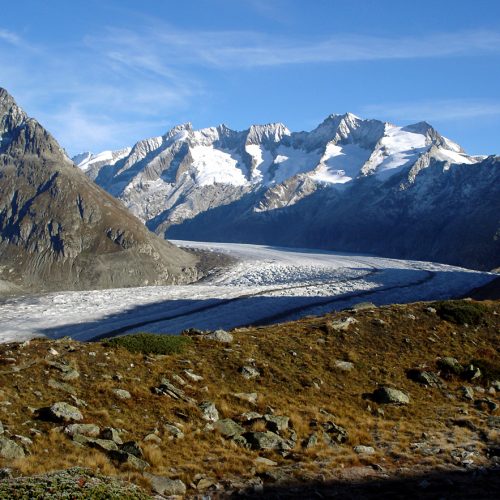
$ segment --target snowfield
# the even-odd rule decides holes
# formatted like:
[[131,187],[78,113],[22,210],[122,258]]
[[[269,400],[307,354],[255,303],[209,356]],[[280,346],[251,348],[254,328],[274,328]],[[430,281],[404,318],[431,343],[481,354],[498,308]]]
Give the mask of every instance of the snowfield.
[[415,261],[407,261],[320,251],[237,244],[185,242],[176,241],[177,245],[229,254],[237,259],[237,263],[195,284],[183,286],[161,286],[76,292],[63,292],[4,299],[0,304],[0,342],[22,341],[39,336],[56,338],[68,335],[79,340],[87,340],[136,331],[143,331],[174,334],[188,328],[216,329],[289,320],[312,314],[320,314],[345,308],[364,301],[371,301],[378,305],[455,297],[492,280],[496,275],[439,264]]

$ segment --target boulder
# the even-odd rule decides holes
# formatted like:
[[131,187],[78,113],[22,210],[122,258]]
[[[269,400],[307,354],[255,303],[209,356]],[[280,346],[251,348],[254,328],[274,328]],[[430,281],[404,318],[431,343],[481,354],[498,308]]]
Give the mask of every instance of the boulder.
[[458,390],[460,390],[462,398],[466,400],[471,401],[474,399],[474,390],[469,386],[463,386]]
[[441,357],[437,362],[437,367],[441,370],[446,374],[461,375],[463,371],[463,368],[456,358],[450,357]]
[[112,451],[107,454],[111,459],[115,460],[121,464],[125,464],[135,469],[142,471],[150,466],[147,462],[142,459],[137,457],[134,455],[121,450],[116,451]]
[[155,493],[165,496],[184,496],[186,493],[186,485],[182,481],[178,479],[174,480],[166,477],[149,474],[145,472],[144,477],[150,481],[152,489]]
[[354,364],[351,362],[339,360],[335,360],[333,365],[336,370],[347,372],[352,371],[354,368]]
[[382,387],[375,390],[372,395],[375,402],[382,404],[391,404],[404,405],[409,404],[410,400],[409,396],[397,389],[389,387]]
[[260,371],[255,368],[251,366],[244,366],[240,367],[239,372],[243,377],[249,380],[250,379],[256,378],[260,376]]
[[238,399],[248,402],[252,404],[256,404],[258,399],[258,394],[256,393],[233,393],[233,396],[237,398]]
[[406,372],[409,379],[414,381],[420,384],[431,387],[438,387],[442,386],[442,383],[438,376],[432,372],[417,369],[413,369]]
[[111,391],[120,399],[129,399],[131,398],[131,394],[127,390],[116,388]]
[[119,445],[120,445],[124,444],[121,438],[117,429],[109,427],[107,427],[102,430],[100,434],[100,438],[113,441],[114,442]]
[[66,381],[77,379],[80,375],[78,371],[72,366],[68,364],[62,363],[55,361],[47,361],[47,363],[50,367],[60,371],[61,373],[61,378]]
[[204,336],[204,338],[222,343],[231,343],[233,340],[233,336],[225,330],[220,329],[218,330],[213,331],[215,332],[211,332]]
[[77,434],[89,437],[95,437],[99,436],[100,429],[97,425],[93,424],[71,424],[66,426],[64,430],[65,434],[70,435],[68,436],[73,436]]
[[288,429],[289,421],[289,417],[285,416],[265,415],[264,418],[266,422],[266,427],[273,432],[277,432],[284,431]]
[[167,395],[177,400],[181,400],[187,403],[191,404],[195,404],[196,402],[192,397],[187,396],[183,390],[176,387],[166,378],[162,378],[159,386],[153,389],[156,394],[163,395]]
[[181,429],[180,429],[174,425],[170,424],[164,424],[164,428],[165,432],[169,434],[172,438],[180,439],[184,437],[184,434]]
[[25,457],[25,454],[23,448],[13,441],[4,437],[0,437],[0,457],[1,457],[7,460],[13,460]]
[[340,332],[341,331],[345,331],[349,330],[350,327],[359,322],[353,317],[346,317],[348,318],[344,318],[331,321],[327,324],[328,329],[332,331]]
[[48,413],[51,417],[57,421],[69,422],[82,420],[83,416],[79,409],[65,402],[56,402],[48,409]]
[[243,435],[250,447],[255,450],[278,450],[282,451],[291,449],[289,445],[283,438],[276,434],[270,431],[264,432],[248,432]]
[[227,438],[232,438],[232,437],[241,435],[246,431],[243,427],[231,419],[222,419],[215,422],[214,427],[220,434]]
[[76,395],[76,390],[74,387],[67,383],[58,381],[54,379],[50,378],[48,381],[47,385],[52,388],[58,390],[65,392],[69,394]]
[[105,452],[115,451],[119,451],[118,445],[114,442],[110,440],[102,439],[91,438],[80,434],[74,434],[72,440],[76,443],[98,449]]
[[338,425],[331,421],[328,421],[321,425],[327,437],[326,441],[330,444],[336,444],[345,443],[348,439],[348,434],[345,428]]
[[370,446],[358,445],[359,446],[355,446],[353,449],[356,454],[359,454],[370,455],[375,453],[375,449],[374,448]]
[[203,420],[210,422],[217,422],[219,419],[219,414],[217,409],[214,403],[210,401],[204,401],[198,405],[202,415]]
[[123,443],[120,447],[121,451],[139,458],[143,458],[143,453],[139,445],[136,441],[130,441]]

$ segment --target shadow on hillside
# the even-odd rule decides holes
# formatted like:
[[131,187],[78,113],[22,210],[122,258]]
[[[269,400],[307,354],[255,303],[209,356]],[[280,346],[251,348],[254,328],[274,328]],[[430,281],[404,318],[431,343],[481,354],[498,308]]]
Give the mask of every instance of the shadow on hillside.
[[409,477],[363,479],[354,481],[342,480],[327,482],[316,482],[304,483],[291,486],[275,484],[266,485],[263,492],[246,494],[244,498],[288,499],[333,498],[353,500],[364,499],[384,500],[401,499],[447,499],[451,500],[462,499],[496,499],[500,490],[500,468],[496,468],[450,472],[443,472],[439,471],[416,475]]
[[[227,329],[248,325],[262,325],[294,319],[313,314],[317,315],[350,307],[359,302],[370,301],[378,305],[445,298],[442,285],[449,281],[456,283],[467,279],[466,273],[458,271],[448,272],[439,271],[435,272],[406,269],[385,269],[373,271],[357,280],[369,281],[373,287],[329,296],[308,295],[299,288],[298,296],[283,296],[248,295],[230,299],[220,298],[186,299],[161,300],[154,303],[139,305],[97,319],[47,328],[39,327],[38,332],[52,338],[70,336],[78,340],[96,340],[133,331],[145,331],[175,334],[189,328],[212,329],[222,328]],[[193,295],[196,295],[196,285],[193,285]]]

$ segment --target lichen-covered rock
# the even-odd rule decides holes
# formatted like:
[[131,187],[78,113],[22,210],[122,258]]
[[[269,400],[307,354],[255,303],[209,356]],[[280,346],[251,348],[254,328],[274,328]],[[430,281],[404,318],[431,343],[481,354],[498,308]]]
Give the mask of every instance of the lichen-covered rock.
[[376,389],[373,393],[373,400],[378,403],[385,404],[393,404],[404,405],[409,404],[410,400],[409,396],[397,389],[389,387],[383,387]]
[[66,422],[79,421],[83,419],[83,416],[79,409],[65,402],[57,402],[52,405],[48,410],[49,415],[53,417],[56,420]]
[[4,437],[0,437],[0,457],[1,457],[7,460],[14,460],[19,458],[23,458],[25,455],[23,448],[13,441]]
[[65,433],[70,436],[75,436],[73,435],[78,434],[89,437],[95,437],[99,436],[100,430],[99,426],[92,424],[71,424],[66,426],[64,430]]
[[256,378],[260,376],[260,374],[259,370],[251,366],[242,366],[239,370],[240,374],[245,378],[247,379],[251,379]]
[[280,436],[270,431],[264,432],[246,432],[243,436],[251,448],[255,450],[278,450],[283,451],[291,449],[290,445]]
[[202,414],[202,418],[206,421],[211,422],[217,422],[219,419],[219,414],[217,409],[215,405],[212,401],[204,401],[198,405],[199,408]]
[[186,486],[181,480],[177,479],[174,480],[166,477],[145,473],[144,477],[150,481],[153,491],[160,495],[167,496],[182,496],[186,494]]
[[233,340],[233,335],[226,331],[221,329],[208,333],[208,334],[204,336],[204,338],[222,343],[231,343]]
[[225,437],[229,438],[243,434],[246,430],[232,419],[222,419],[215,422],[214,427],[217,431]]

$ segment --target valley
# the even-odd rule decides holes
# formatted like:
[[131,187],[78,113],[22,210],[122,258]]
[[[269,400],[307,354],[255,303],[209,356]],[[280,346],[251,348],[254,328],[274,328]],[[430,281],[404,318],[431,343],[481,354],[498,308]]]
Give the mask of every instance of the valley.
[[251,324],[266,324],[296,319],[310,315],[318,315],[350,307],[357,303],[368,301],[378,305],[442,299],[462,296],[472,289],[486,284],[494,279],[496,275],[433,263],[379,258],[367,255],[343,254],[333,252],[251,245],[174,241],[176,245],[193,250],[222,254],[230,257],[231,263],[213,272],[195,284],[82,291],[71,291],[19,296],[3,300],[0,306],[0,338],[2,342],[22,341],[39,336],[58,338],[65,336],[84,341],[139,331],[176,334],[189,328],[208,329],[224,328],[228,329]]

